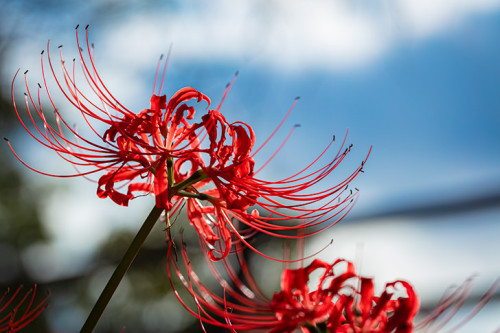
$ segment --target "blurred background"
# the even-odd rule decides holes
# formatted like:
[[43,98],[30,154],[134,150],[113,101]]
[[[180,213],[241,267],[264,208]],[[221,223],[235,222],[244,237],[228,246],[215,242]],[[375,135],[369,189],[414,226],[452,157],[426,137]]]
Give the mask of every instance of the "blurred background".
[[[429,0],[361,0],[265,1],[261,0],[171,1],[19,1],[0,2],[0,30],[1,130],[25,161],[36,168],[49,173],[72,173],[70,166],[34,141],[21,127],[11,106],[10,88],[16,69],[29,70],[30,87],[41,81],[40,54],[50,38],[54,59],[61,44],[67,61],[77,56],[74,26],[90,24],[90,39],[95,45],[95,58],[98,71],[109,90],[129,109],[139,111],[148,107],[158,57],[174,45],[164,88],[168,96],[183,86],[192,86],[218,102],[228,81],[238,69],[239,75],[221,110],[229,121],[241,120],[250,124],[256,132],[258,144],[266,139],[298,96],[302,97],[280,133],[282,139],[295,124],[301,124],[287,145],[260,175],[273,180],[293,173],[318,155],[333,136],[343,138],[349,128],[347,141],[355,147],[326,187],[339,181],[364,159],[371,145],[373,149],[364,171],[353,183],[362,194],[348,218],[325,233],[306,242],[306,254],[316,251],[333,239],[333,244],[319,256],[324,259],[344,257],[355,261],[362,274],[375,277],[378,288],[395,279],[406,279],[414,285],[421,298],[423,312],[431,310],[448,287],[459,285],[474,275],[474,287],[468,302],[457,318],[463,317],[500,274],[500,90],[500,0],[433,1]],[[50,308],[23,332],[78,332],[110,274],[155,201],[151,198],[138,198],[127,209],[96,197],[96,185],[83,179],[60,179],[41,176],[22,166],[3,143],[0,173],[0,287],[40,284],[40,296],[50,289]],[[200,332],[199,323],[176,302],[166,275],[166,249],[163,232],[159,225],[147,242],[99,323],[98,332],[160,332]],[[500,328],[498,294],[462,331],[488,332]],[[280,264],[261,261],[255,275],[265,278],[269,295],[279,287]],[[78,114],[52,87],[52,96],[61,113],[70,121]],[[23,105],[23,79],[17,80],[14,91],[18,105]],[[268,252],[280,253],[282,245],[264,244]],[[260,152],[260,165],[274,151]],[[276,147],[281,143],[279,135],[271,146]]]

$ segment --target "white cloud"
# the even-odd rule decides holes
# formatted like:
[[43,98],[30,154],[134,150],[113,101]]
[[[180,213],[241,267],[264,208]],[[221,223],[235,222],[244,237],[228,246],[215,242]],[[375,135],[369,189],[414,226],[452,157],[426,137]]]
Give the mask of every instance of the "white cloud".
[[409,36],[424,37],[434,34],[451,26],[472,15],[497,9],[500,5],[500,1],[496,0],[441,0],[437,1],[433,0],[405,0],[395,2],[397,10],[395,14],[400,14],[399,20],[404,28],[405,34]]
[[184,2],[182,8],[171,12],[155,11],[140,15],[132,15],[104,36],[104,43],[115,59],[120,57],[128,64],[135,63],[139,66],[151,66],[151,59],[136,54],[159,54],[164,52],[171,43],[175,44],[175,57],[188,61],[241,61],[260,62],[279,68],[292,69],[316,67],[320,68],[347,69],[356,68],[377,59],[399,41],[407,39],[424,38],[440,32],[475,14],[495,10],[500,6],[500,0],[420,0],[378,1],[326,0],[300,1],[290,0],[268,1],[243,0],[238,1],[219,0],[203,3]]

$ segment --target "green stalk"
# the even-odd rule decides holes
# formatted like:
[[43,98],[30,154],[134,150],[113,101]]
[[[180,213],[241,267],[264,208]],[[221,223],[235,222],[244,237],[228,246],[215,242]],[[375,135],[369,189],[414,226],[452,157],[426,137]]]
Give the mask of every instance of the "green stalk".
[[192,185],[203,180],[208,178],[208,175],[201,169],[200,169],[195,172],[188,178],[183,181],[176,184],[171,187],[174,191],[175,194],[179,191],[183,190]]
[[134,259],[137,255],[145,240],[151,231],[163,211],[164,210],[155,206],[146,219],[121,260],[102,292],[88,317],[81,330],[80,333],[91,333],[95,328],[101,316],[114,293]]

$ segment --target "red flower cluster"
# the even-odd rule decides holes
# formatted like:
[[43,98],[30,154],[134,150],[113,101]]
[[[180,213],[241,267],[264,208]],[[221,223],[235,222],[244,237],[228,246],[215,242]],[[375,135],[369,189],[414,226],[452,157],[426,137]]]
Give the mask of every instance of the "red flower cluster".
[[[209,109],[211,101],[207,96],[190,87],[180,89],[169,99],[154,88],[149,108],[136,113],[125,108],[106,88],[97,72],[86,28],[86,46],[88,57],[83,54],[76,30],[77,42],[82,73],[88,86],[84,89],[76,84],[76,60],[71,68],[67,67],[60,47],[60,62],[62,74],[57,74],[47,45],[47,58],[51,75],[65,97],[80,113],[85,122],[97,138],[96,142],[82,135],[65,120],[55,105],[47,86],[43,51],[41,60],[44,88],[39,83],[37,95],[31,93],[25,72],[25,103],[30,123],[24,123],[12,96],[16,113],[27,132],[36,140],[73,165],[78,172],[71,175],[54,175],[37,170],[18,159],[34,171],[56,177],[72,177],[98,174],[97,195],[102,198],[108,197],[119,205],[125,206],[140,193],[155,195],[157,207],[172,215],[185,206],[190,221],[209,248],[209,255],[214,261],[227,256],[236,241],[252,247],[247,239],[257,231],[283,238],[296,238],[315,234],[335,224],[349,212],[358,193],[348,189],[348,183],[361,172],[364,162],[341,183],[316,191],[310,189],[329,176],[352,148],[344,148],[345,139],[338,151],[328,163],[317,167],[320,159],[327,156],[333,140],[311,164],[293,175],[277,181],[267,181],[256,177],[260,170],[254,170],[254,157],[271,139],[291,112],[296,101],[271,136],[258,148],[254,150],[255,136],[251,126],[241,122],[229,123],[220,112],[221,102],[216,109]],[[43,112],[40,93],[44,89],[55,112],[56,127],[52,127]],[[209,104],[201,117],[196,118],[196,106],[203,101]],[[298,236],[289,234],[299,229],[307,229]],[[236,224],[246,225],[246,232],[241,232]],[[98,128],[103,125],[108,128],[102,135]],[[223,100],[232,86],[232,82],[226,88]],[[84,90],[92,91],[93,97],[83,94]],[[272,157],[279,151],[294,129]]]
[[[227,328],[233,331],[266,328],[271,332],[292,332],[298,328],[305,332],[333,332],[346,333],[369,332],[411,332],[413,328],[413,320],[419,309],[419,300],[411,285],[401,280],[386,284],[385,289],[380,296],[375,296],[373,279],[357,275],[353,263],[340,259],[331,264],[316,259],[307,266],[296,269],[285,269],[281,276],[281,291],[275,293],[271,300],[263,295],[249,270],[241,252],[237,253],[243,279],[239,277],[227,258],[222,261],[229,280],[225,280],[212,262],[207,260],[209,267],[223,289],[224,294],[222,298],[208,288],[192,269],[185,247],[182,247],[182,255],[186,272],[185,276],[172,257],[168,264],[169,273],[173,269],[198,306],[196,310],[190,309],[176,292],[181,303],[202,322]],[[309,289],[311,275],[316,271],[323,272],[314,290]]]
[[48,305],[46,304],[48,297],[48,295],[40,302],[36,306],[34,302],[37,286],[35,285],[33,289],[29,290],[24,296],[20,295],[23,286],[18,287],[12,294],[8,289],[0,298],[0,332],[5,332],[12,333],[20,330],[30,323],[41,314],[41,313]]

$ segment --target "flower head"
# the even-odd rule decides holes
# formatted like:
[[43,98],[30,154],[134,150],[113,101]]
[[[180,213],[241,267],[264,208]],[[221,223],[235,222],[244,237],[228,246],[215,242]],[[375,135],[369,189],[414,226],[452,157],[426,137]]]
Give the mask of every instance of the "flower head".
[[[216,261],[227,256],[236,241],[254,249],[248,239],[257,232],[284,238],[299,238],[318,233],[336,223],[349,212],[357,196],[357,191],[348,188],[348,184],[361,172],[365,161],[341,182],[316,189],[333,171],[348,154],[352,146],[345,148],[345,138],[336,153],[330,153],[334,138],[314,161],[295,174],[276,181],[261,180],[258,174],[281,149],[296,127],[292,128],[287,137],[272,156],[256,171],[254,157],[266,146],[283,124],[296,104],[296,100],[274,132],[255,150],[255,133],[248,124],[239,121],[229,122],[219,110],[234,81],[227,85],[222,100],[215,109],[210,109],[211,99],[192,87],[181,88],[169,98],[161,93],[165,70],[157,93],[154,86],[149,108],[137,112],[130,111],[117,100],[103,83],[96,69],[93,48],[89,42],[87,27],[85,55],[76,31],[79,59],[68,67],[59,49],[61,74],[56,72],[56,65],[50,55],[50,48],[47,44],[48,74],[42,51],[43,85],[39,84],[36,93],[32,92],[25,72],[25,105],[30,121],[23,120],[14,100],[14,80],[12,84],[12,97],[17,117],[28,133],[37,141],[71,164],[77,172],[69,175],[57,175],[34,169],[22,160],[8,143],[17,158],[32,170],[46,175],[58,177],[97,176],[97,195],[101,198],[109,198],[119,205],[127,206],[130,200],[145,194],[154,194],[157,208],[161,208],[171,215],[186,207],[187,216],[208,247],[210,257]],[[48,77],[52,77],[64,96],[80,114],[94,138],[81,134],[64,119],[55,104],[47,86]],[[41,97],[43,89],[55,113],[55,126],[51,123],[42,108]],[[77,84],[76,72],[79,62],[86,87]],[[195,116],[201,103],[205,107],[200,116]],[[327,160],[327,164],[319,165],[323,159]]]
[[0,298],[0,332],[8,332],[10,333],[19,331],[38,317],[41,313],[48,305],[46,304],[48,297],[48,295],[40,302],[36,305],[34,301],[37,287],[36,284],[32,289],[27,292],[24,296],[21,294],[22,286],[18,287],[14,292],[7,290]]

